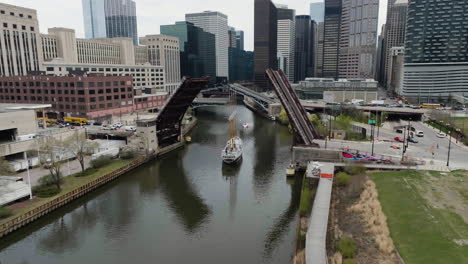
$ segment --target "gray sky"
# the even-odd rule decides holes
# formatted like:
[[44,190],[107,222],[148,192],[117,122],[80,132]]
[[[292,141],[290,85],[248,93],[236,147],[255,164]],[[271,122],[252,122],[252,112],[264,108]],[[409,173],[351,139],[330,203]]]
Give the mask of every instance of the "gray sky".
[[[220,11],[228,16],[229,25],[241,30],[245,30],[245,48],[253,51],[253,6],[254,0],[202,0],[135,0],[137,5],[138,33],[140,37],[147,34],[159,34],[159,25],[172,24],[177,21],[181,21],[185,19],[185,13],[200,12],[205,10]],[[51,27],[63,27],[75,29],[78,37],[84,37],[84,31],[83,24],[81,0],[0,0],[5,3],[36,9],[38,12],[39,22],[42,33],[47,33],[47,29]],[[318,2],[318,0],[306,1],[308,0],[277,0],[276,3],[288,4],[289,8],[295,9],[297,15],[309,14],[309,2]],[[385,19],[387,0],[380,0],[379,31]]]

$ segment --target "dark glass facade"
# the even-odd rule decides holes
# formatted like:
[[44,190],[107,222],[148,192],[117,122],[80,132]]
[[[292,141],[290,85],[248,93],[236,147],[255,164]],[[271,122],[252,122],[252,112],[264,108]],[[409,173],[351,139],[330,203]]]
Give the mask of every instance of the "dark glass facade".
[[265,72],[267,68],[278,69],[277,56],[277,10],[274,4],[269,0],[255,0],[254,7],[254,78],[256,86],[262,90],[270,90],[270,84],[265,75]]
[[303,80],[307,77],[313,77],[314,53],[313,55],[314,47],[315,23],[311,20],[309,15],[302,15],[296,16],[295,29],[295,75],[294,82],[298,82]]
[[207,76],[211,77],[211,81],[213,84],[216,80],[216,54],[215,35],[204,31],[200,28],[193,25],[192,23],[183,21],[184,22],[177,22],[173,25],[164,25],[160,26],[160,30],[161,34],[170,36],[179,37],[180,53],[181,77],[187,76],[196,77],[203,77]]
[[439,63],[468,62],[468,1],[464,0],[409,0],[405,44],[405,63]]
[[240,30],[237,30],[236,33],[236,47],[241,48],[239,49],[244,50],[244,31]]
[[136,46],[138,43],[137,20],[136,15],[136,5],[134,1],[130,0],[105,0],[105,13],[106,33],[108,38],[125,37],[131,38]]
[[249,51],[245,51],[239,48],[229,48],[229,74],[231,82],[240,81],[249,81],[253,80],[253,52]]
[[325,0],[325,7],[324,30],[324,37],[323,60],[323,77],[328,78],[338,78],[338,54],[339,46],[340,28],[341,18],[342,0]]

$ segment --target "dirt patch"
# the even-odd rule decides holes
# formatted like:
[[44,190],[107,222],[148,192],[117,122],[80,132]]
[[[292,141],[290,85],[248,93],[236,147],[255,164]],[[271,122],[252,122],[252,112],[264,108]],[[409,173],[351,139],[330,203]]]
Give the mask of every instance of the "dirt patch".
[[422,197],[426,199],[431,206],[435,208],[447,209],[461,216],[468,225],[468,198],[466,192],[468,189],[468,173],[452,174],[432,172],[425,172],[424,184],[417,186],[418,192]]
[[328,237],[328,250],[330,263],[339,264],[344,260],[338,252],[337,243],[341,237],[347,237],[351,238],[356,242],[357,248],[357,253],[354,259],[355,263],[366,264],[383,263],[390,264],[403,263],[395,250],[392,240],[391,240],[385,217],[380,206],[375,185],[373,182],[366,178],[363,190],[360,194],[356,195],[355,190],[350,193],[350,187],[334,187],[334,191],[332,201],[332,210],[330,220],[330,227]]

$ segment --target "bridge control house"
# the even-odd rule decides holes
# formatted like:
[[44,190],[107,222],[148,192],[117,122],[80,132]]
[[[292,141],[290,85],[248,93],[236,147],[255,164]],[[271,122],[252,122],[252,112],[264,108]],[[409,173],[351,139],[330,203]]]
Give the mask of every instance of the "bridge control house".
[[44,75],[31,76],[0,77],[0,103],[27,104],[50,104],[53,106],[47,114],[48,117],[54,119],[60,119],[64,117],[82,117],[91,120],[102,120],[110,118],[112,116],[125,114],[140,110],[159,108],[163,106],[167,97],[167,93],[163,92],[148,94],[143,94],[141,89],[133,89],[133,82],[131,76],[90,76],[84,75],[78,76],[74,75],[57,77]]

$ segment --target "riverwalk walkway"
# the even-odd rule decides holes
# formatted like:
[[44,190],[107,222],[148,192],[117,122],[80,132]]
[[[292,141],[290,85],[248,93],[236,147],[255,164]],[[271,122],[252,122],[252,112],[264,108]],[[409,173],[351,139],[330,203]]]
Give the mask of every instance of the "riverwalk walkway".
[[320,169],[320,178],[313,206],[308,229],[306,236],[306,247],[305,251],[306,263],[321,264],[327,264],[326,241],[327,229],[330,206],[331,200],[333,181],[335,166],[333,163],[321,163],[322,167]]

